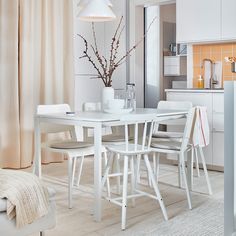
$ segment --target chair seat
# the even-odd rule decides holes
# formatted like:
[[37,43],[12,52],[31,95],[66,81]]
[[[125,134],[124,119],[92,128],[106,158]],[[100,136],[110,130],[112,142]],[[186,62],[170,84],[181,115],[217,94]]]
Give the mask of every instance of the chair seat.
[[65,141],[63,142],[53,143],[49,145],[51,147],[49,148],[64,149],[75,149],[89,147],[94,146],[91,143],[87,142],[70,141],[69,141]]
[[149,148],[147,149],[146,147],[143,151],[142,146],[143,145],[137,145],[137,148],[134,152],[135,144],[129,144],[128,152],[126,149],[126,145],[125,144],[121,144],[117,145],[113,144],[115,145],[110,145],[106,146],[107,149],[112,152],[118,153],[122,155],[134,155],[147,153],[151,152],[151,149]]
[[[166,151],[173,152],[179,152],[181,148],[182,143],[177,141],[171,140],[166,140],[168,141],[162,140],[154,140],[156,139],[152,140],[151,147],[155,149],[157,151],[156,149],[158,149],[158,152],[162,152],[162,151],[166,153],[168,152]],[[191,145],[188,145],[187,150],[187,152],[190,148],[191,150]]]
[[180,151],[181,146],[181,142],[173,141],[152,141],[151,146],[152,147],[160,149],[171,150]]
[[168,139],[170,138],[177,139],[181,139],[183,137],[183,133],[181,132],[171,132],[159,131],[151,136],[154,138],[165,138],[163,139],[168,138]]
[[[110,134],[102,136],[102,142],[125,142],[125,138],[124,135],[120,134]],[[130,137],[129,136],[129,140],[131,140],[134,138]]]
[[[49,143],[42,143],[42,148],[48,149],[53,152],[56,152],[65,154],[69,156],[70,157],[87,156],[94,155],[95,152],[93,143],[87,142],[77,142],[65,141],[67,142]],[[102,146],[101,152],[103,153],[107,151],[106,150],[105,146]]]

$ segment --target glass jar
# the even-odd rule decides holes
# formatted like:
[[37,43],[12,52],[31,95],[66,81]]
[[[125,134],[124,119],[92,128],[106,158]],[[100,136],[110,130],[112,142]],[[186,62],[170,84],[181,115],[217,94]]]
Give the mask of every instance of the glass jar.
[[197,84],[199,89],[203,89],[204,87],[204,80],[202,76],[200,74],[198,77],[198,83]]

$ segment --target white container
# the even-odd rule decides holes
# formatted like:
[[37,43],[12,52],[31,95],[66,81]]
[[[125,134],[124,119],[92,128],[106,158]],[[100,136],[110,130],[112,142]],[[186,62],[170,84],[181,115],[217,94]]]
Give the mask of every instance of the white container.
[[109,101],[114,99],[114,89],[111,87],[104,87],[102,91],[102,103],[103,109],[106,109],[110,107],[108,107],[109,105]]
[[111,109],[116,110],[123,109],[125,104],[125,103],[124,99],[112,99],[114,100],[109,100],[108,103],[108,108]]

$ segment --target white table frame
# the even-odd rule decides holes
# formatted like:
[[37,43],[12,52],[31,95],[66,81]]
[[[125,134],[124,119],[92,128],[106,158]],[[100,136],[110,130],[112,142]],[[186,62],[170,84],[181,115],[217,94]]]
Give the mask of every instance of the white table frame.
[[[102,141],[102,128],[107,122],[118,121],[122,115],[108,114],[98,112],[94,113],[84,112],[79,112],[78,115],[72,116],[65,115],[59,114],[37,115],[35,117],[35,150],[34,169],[34,173],[41,178],[41,136],[40,123],[49,123],[67,125],[71,125],[85,127],[94,129],[94,144],[95,148],[94,163],[94,194],[95,198],[94,203],[94,217],[95,221],[101,221],[102,201],[102,185],[101,181],[102,177],[102,159],[101,155]],[[160,120],[167,119],[172,119],[176,116],[182,115],[186,115],[188,111],[167,111],[155,109],[144,109],[137,109],[133,114],[140,114],[149,116],[151,114],[155,114]],[[188,181],[190,187],[191,185],[191,162],[189,161],[187,162],[190,163],[190,168],[188,168]],[[132,113],[129,114],[132,116]],[[98,115],[96,118],[96,114]]]

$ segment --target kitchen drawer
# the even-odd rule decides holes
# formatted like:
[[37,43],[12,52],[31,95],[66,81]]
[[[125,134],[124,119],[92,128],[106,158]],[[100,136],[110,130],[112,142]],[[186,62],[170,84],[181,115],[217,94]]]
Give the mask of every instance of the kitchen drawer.
[[180,66],[180,57],[174,56],[165,56],[164,59],[164,65],[167,66]]
[[213,112],[218,113],[224,113],[224,93],[214,93],[213,96]]
[[166,66],[165,64],[164,69],[164,74],[165,76],[172,75],[180,75],[180,67],[178,66]]
[[213,112],[213,131],[220,132],[224,132],[224,113],[217,113]]

